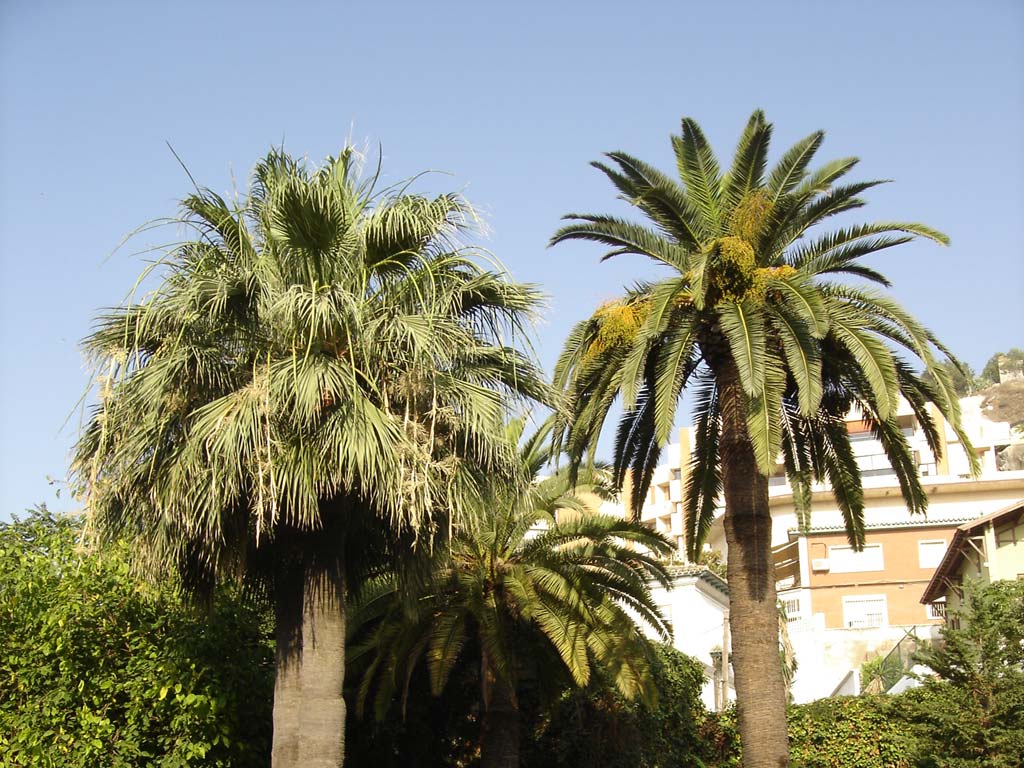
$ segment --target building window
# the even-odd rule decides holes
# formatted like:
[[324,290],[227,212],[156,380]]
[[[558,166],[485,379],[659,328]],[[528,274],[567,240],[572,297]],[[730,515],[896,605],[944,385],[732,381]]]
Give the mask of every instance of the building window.
[[926,605],[926,613],[928,619],[944,619],[946,615],[946,606],[945,599],[943,598],[932,603]]
[[945,540],[918,540],[919,566],[922,568],[936,568],[940,563],[947,548]]
[[857,552],[850,546],[829,546],[829,570],[833,573],[842,573],[876,571],[884,571],[883,549],[881,544],[867,544],[861,552]]
[[787,622],[793,622],[800,619],[801,607],[801,602],[799,597],[794,598],[786,598],[780,600],[784,611]]
[[885,595],[864,595],[842,597],[844,628],[867,628],[880,627],[888,624],[887,615],[887,602]]
[[677,468],[672,468],[670,471],[670,476],[671,480],[681,480],[681,469]]
[[995,529],[996,546],[999,547],[1014,545],[1024,542],[1024,517],[1020,520],[1003,525]]

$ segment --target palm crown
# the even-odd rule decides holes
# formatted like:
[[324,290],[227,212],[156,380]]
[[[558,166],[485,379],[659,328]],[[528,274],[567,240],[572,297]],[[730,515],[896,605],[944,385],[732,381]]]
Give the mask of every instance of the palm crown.
[[[593,452],[610,408],[620,393],[624,410],[615,445],[616,482],[632,477],[632,508],[639,511],[661,449],[669,438],[681,393],[689,385],[695,390],[695,443],[686,499],[688,547],[695,558],[721,492],[720,452],[722,387],[735,380],[742,388],[746,429],[760,474],[772,475],[780,452],[793,485],[798,512],[807,513],[811,481],[829,480],[855,546],[863,543],[862,495],[859,474],[842,419],[856,406],[885,449],[912,510],[923,511],[926,504],[911,453],[895,419],[900,396],[908,401],[936,454],[941,450],[936,423],[927,406],[933,402],[967,445],[958,420],[958,403],[946,370],[938,364],[938,356],[949,354],[923,326],[872,284],[888,287],[888,280],[861,258],[921,236],[945,244],[947,237],[919,223],[888,222],[854,225],[815,235],[811,230],[832,216],[863,206],[859,194],[883,182],[838,183],[857,164],[857,158],[845,158],[808,170],[825,134],[817,131],[798,142],[767,172],[771,126],[759,110],[752,115],[740,139],[731,168],[723,173],[697,123],[684,118],[680,135],[672,137],[678,180],[623,152],[608,153],[609,163],[593,163],[654,226],[646,226],[611,216],[571,214],[551,242],[582,238],[611,246],[605,258],[627,253],[645,256],[676,272],[661,282],[639,284],[574,327],[556,367],[555,384],[568,390],[575,418],[555,434],[578,466],[582,456]],[[893,348],[916,356],[928,375],[922,378]]]
[[75,466],[99,531],[111,537],[130,531],[158,561],[208,573],[242,564],[248,541],[255,545],[281,525],[301,530],[321,529],[341,501],[385,519],[399,529],[416,528],[442,510],[457,510],[479,482],[480,471],[508,464],[513,454],[501,435],[507,395],[545,397],[544,387],[532,363],[501,340],[519,330],[537,303],[536,291],[479,266],[458,238],[474,222],[471,208],[456,195],[425,198],[394,189],[379,191],[359,178],[356,152],[349,149],[314,170],[276,150],[257,166],[248,198],[234,206],[207,189],[185,199],[182,222],[195,237],[173,248],[164,261],[167,277],[145,300],[103,314],[85,345],[101,373],[100,401],[77,447]]
[[[578,686],[588,683],[593,663],[605,670],[621,692],[629,697],[652,692],[646,649],[636,621],[649,625],[664,638],[671,631],[650,593],[649,579],[667,585],[668,577],[661,560],[673,547],[663,536],[635,522],[596,513],[595,504],[605,492],[606,471],[585,474],[574,488],[563,473],[541,479],[537,474],[551,460],[547,426],[524,441],[519,455],[523,473],[519,484],[495,483],[475,519],[457,531],[431,578],[403,601],[389,579],[364,592],[358,613],[363,626],[350,660],[363,666],[360,702],[374,690],[378,714],[385,710],[396,690],[408,684],[414,666],[425,659],[434,693],[439,693],[468,644],[479,650],[484,711],[484,751],[490,751],[487,733],[490,712],[503,706],[516,710],[516,690],[523,665],[544,657],[544,649],[552,650]],[[521,437],[523,421],[510,423],[510,439]]]
[[370,573],[408,552],[416,537],[447,528],[438,524],[472,506],[489,479],[513,472],[515,451],[502,433],[510,398],[546,398],[546,388],[532,363],[504,340],[519,334],[539,299],[535,290],[479,265],[477,254],[461,245],[460,237],[473,223],[472,209],[456,195],[427,198],[396,188],[375,191],[375,179],[360,181],[356,152],[347,149],[314,170],[276,150],[257,165],[248,197],[233,205],[207,189],[186,198],[182,220],[191,238],[171,249],[162,263],[167,274],[151,295],[101,316],[86,345],[101,371],[99,401],[76,448],[74,468],[87,496],[90,524],[99,537],[130,539],[143,566],[156,573],[177,570],[188,589],[206,592],[216,579],[240,575],[273,591],[276,648],[273,765],[341,766],[344,753],[345,594]]

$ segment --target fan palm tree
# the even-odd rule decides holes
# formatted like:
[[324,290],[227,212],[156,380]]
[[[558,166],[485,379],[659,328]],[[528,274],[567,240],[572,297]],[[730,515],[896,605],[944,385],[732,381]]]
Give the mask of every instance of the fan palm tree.
[[91,529],[100,540],[130,539],[142,567],[155,574],[178,572],[187,588],[201,594],[217,579],[245,577],[273,588],[277,647],[273,766],[337,766],[343,764],[345,594],[381,555],[426,540],[478,497],[483,477],[514,468],[515,448],[506,443],[503,430],[508,397],[545,397],[545,387],[530,360],[502,340],[522,331],[538,300],[535,290],[482,267],[460,239],[473,223],[472,209],[458,196],[420,197],[399,189],[375,190],[374,179],[360,180],[357,154],[350,148],[314,169],[276,150],[257,165],[248,197],[231,204],[207,189],[186,197],[179,222],[190,236],[163,255],[164,278],[148,296],[102,314],[84,345],[100,372],[97,404],[77,444],[73,468],[84,491]]
[[[649,579],[668,586],[668,574],[659,559],[672,551],[671,542],[637,522],[597,513],[593,508],[601,487],[588,478],[573,491],[564,472],[529,484],[495,483],[473,523],[459,529],[431,578],[402,599],[394,580],[380,582],[363,595],[360,611],[369,628],[351,654],[352,660],[368,659],[359,692],[363,703],[374,687],[378,715],[383,715],[397,690],[407,686],[414,667],[425,658],[432,690],[439,695],[459,659],[470,647],[479,653],[482,710],[481,753],[484,768],[518,766],[520,718],[517,691],[520,674],[528,655],[554,653],[577,686],[587,684],[594,663],[605,669],[624,696],[649,695],[652,689],[645,641],[637,629],[637,618],[665,638],[670,630],[649,592]],[[525,442],[521,452],[523,480],[534,479],[550,459],[546,427]],[[522,420],[511,424],[511,438],[521,435]]]
[[[551,241],[589,240],[611,247],[606,257],[637,253],[672,271],[664,280],[638,284],[573,328],[555,370],[555,384],[567,391],[574,417],[555,432],[556,443],[569,453],[572,472],[594,450],[612,404],[620,397],[624,409],[615,444],[614,479],[619,486],[630,476],[632,511],[640,510],[663,444],[669,439],[680,395],[688,388],[694,393],[695,443],[686,494],[687,541],[691,558],[696,557],[724,490],[734,663],[745,766],[777,766],[786,763],[785,690],[778,658],[776,601],[771,555],[768,480],[780,455],[802,519],[806,520],[812,482],[827,480],[845,519],[849,539],[856,548],[864,543],[863,498],[859,473],[843,420],[856,408],[884,446],[910,509],[921,513],[927,505],[912,454],[895,418],[901,396],[909,403],[935,453],[942,449],[938,429],[927,404],[933,403],[964,443],[956,395],[940,357],[949,353],[932,334],[876,286],[889,287],[886,278],[861,258],[920,237],[947,244],[946,236],[921,224],[902,222],[859,224],[822,233],[815,228],[830,217],[862,207],[861,193],[883,182],[839,183],[858,161],[848,157],[808,170],[825,134],[815,131],[789,149],[770,172],[766,171],[772,125],[756,110],[742,133],[731,168],[724,174],[697,123],[687,117],[672,142],[679,178],[674,178],[625,153],[614,152],[593,165],[605,174],[625,201],[649,219],[647,225],[612,216],[572,214]],[[894,348],[921,362],[927,376],[920,376]]]

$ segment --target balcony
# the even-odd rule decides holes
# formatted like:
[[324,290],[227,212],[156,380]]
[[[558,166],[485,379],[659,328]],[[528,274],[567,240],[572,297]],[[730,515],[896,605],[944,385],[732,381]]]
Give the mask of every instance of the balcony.
[[801,586],[801,574],[799,552],[799,540],[794,540],[773,549],[772,551],[777,591],[796,588]]

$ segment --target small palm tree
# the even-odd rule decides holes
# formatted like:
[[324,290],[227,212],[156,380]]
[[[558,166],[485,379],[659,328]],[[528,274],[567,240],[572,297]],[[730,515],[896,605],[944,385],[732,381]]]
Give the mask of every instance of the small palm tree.
[[[671,552],[672,546],[664,537],[637,523],[598,513],[592,508],[601,491],[591,475],[573,490],[563,473],[526,485],[495,484],[474,523],[456,532],[450,547],[430,579],[401,600],[394,580],[381,582],[363,596],[361,611],[368,626],[350,658],[367,662],[359,692],[362,703],[376,685],[377,712],[382,715],[397,690],[406,686],[415,666],[425,658],[433,691],[439,695],[456,663],[469,646],[478,651],[483,715],[481,737],[482,766],[507,767],[519,765],[519,709],[517,692],[520,673],[530,652],[554,652],[577,686],[587,684],[594,664],[601,666],[627,698],[651,692],[646,644],[637,627],[637,618],[665,638],[670,630],[649,592],[649,579],[667,586],[669,577],[659,559]],[[545,428],[526,441],[521,452],[524,479],[534,479],[550,458]],[[522,421],[511,425],[511,438],[521,435]]]
[[[551,241],[590,240],[611,247],[607,257],[637,253],[671,270],[670,278],[633,287],[621,300],[603,306],[572,330],[556,368],[555,383],[567,391],[574,417],[554,435],[570,456],[572,471],[593,452],[613,402],[621,396],[624,412],[615,443],[614,481],[632,478],[631,508],[638,513],[685,388],[694,391],[695,443],[685,502],[689,555],[696,559],[723,490],[739,722],[746,766],[786,765],[785,688],[778,659],[768,482],[779,457],[793,486],[797,510],[806,521],[812,481],[829,481],[854,547],[864,543],[863,500],[859,471],[843,420],[855,408],[883,444],[911,511],[922,512],[927,504],[912,453],[895,417],[902,396],[909,404],[936,454],[942,445],[931,402],[964,443],[957,398],[939,355],[948,353],[928,330],[886,295],[863,284],[890,284],[861,258],[920,237],[946,244],[947,237],[923,225],[904,222],[865,223],[815,235],[814,228],[833,216],[863,206],[859,194],[883,182],[838,183],[858,162],[849,157],[807,170],[825,135],[815,131],[788,150],[769,174],[765,171],[772,126],[757,110],[743,131],[731,168],[724,174],[697,123],[684,118],[680,135],[672,137],[678,180],[623,152],[609,153],[610,164],[593,163],[653,226],[605,215],[572,215]],[[906,351],[924,366],[922,377],[893,349]]]
[[274,709],[273,766],[337,766],[343,764],[345,594],[382,557],[446,528],[444,519],[474,505],[487,476],[509,472],[516,452],[503,435],[507,397],[544,397],[547,393],[533,364],[501,340],[521,332],[537,301],[535,290],[480,267],[460,238],[473,226],[472,209],[457,195],[426,198],[360,180],[356,153],[350,148],[314,169],[275,150],[257,165],[248,197],[231,204],[207,189],[185,198],[181,222],[190,236],[159,261],[166,274],[151,295],[102,315],[84,345],[100,372],[98,402],[76,447],[74,468],[85,495],[91,529],[101,540],[129,539],[141,565],[153,574],[178,573],[190,590],[202,592],[218,579],[244,577],[271,587],[276,610],[277,670]]

